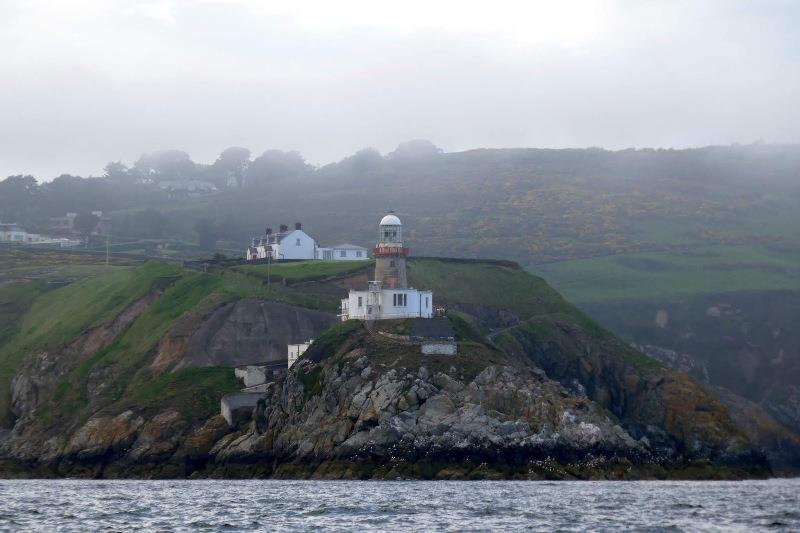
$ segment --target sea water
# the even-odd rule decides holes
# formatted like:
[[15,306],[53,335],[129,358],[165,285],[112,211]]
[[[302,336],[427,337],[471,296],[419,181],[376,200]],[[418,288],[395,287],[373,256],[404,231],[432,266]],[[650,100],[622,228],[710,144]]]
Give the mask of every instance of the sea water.
[[413,481],[380,482],[338,481],[209,480],[183,481],[0,480],[0,530],[79,531],[301,531],[312,530],[335,531],[575,531],[594,530],[663,531],[800,531],[800,479],[776,479],[763,481],[709,482],[531,482],[493,481],[479,482]]

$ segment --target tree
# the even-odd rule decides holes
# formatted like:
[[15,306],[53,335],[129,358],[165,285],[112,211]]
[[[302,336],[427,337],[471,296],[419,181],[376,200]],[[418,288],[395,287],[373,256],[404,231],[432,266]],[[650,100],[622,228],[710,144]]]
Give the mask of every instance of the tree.
[[91,213],[82,212],[77,214],[74,220],[74,227],[87,241],[90,235],[95,229],[100,221],[99,217]]
[[38,201],[40,194],[40,189],[35,178],[29,175],[17,175],[11,176],[0,182],[0,221],[17,222],[23,222],[26,211],[34,206]]
[[300,153],[295,151],[286,152],[279,150],[268,150],[254,160],[250,165],[247,175],[247,185],[256,187],[263,186],[276,179],[296,178],[310,173],[314,168],[307,164]]
[[134,163],[134,167],[143,177],[158,181],[188,179],[194,176],[196,172],[196,165],[185,151],[170,149],[172,150],[162,150],[143,155]]
[[251,152],[247,148],[239,147],[230,147],[223,151],[213,165],[213,169],[217,177],[214,181],[216,181],[218,186],[223,186],[241,188],[244,186],[244,182],[247,171],[250,165],[250,158]]
[[388,154],[389,160],[401,160],[420,159],[438,156],[442,153],[442,150],[428,140],[417,139],[404,142],[398,145],[394,151]]
[[339,163],[346,169],[346,171],[355,175],[360,175],[381,170],[385,164],[385,160],[378,150],[370,147],[371,148],[365,148],[346,158]]
[[119,161],[112,161],[107,164],[104,168],[104,177],[117,181],[129,180],[131,176],[130,176],[128,167]]

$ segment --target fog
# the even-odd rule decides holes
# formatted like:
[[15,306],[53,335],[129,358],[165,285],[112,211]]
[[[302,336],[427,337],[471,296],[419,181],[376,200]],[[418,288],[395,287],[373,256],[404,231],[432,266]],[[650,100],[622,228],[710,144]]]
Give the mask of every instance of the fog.
[[477,147],[682,147],[735,142],[800,142],[800,3],[790,1],[608,2],[425,2],[392,3],[361,1],[272,3],[244,0],[25,0],[0,3],[0,176],[27,172],[46,180],[62,173],[99,175],[108,160],[134,161],[144,152],[165,148],[185,149],[195,161],[212,162],[223,147],[239,145],[258,153],[270,148],[300,151],[312,165],[330,163],[369,145],[385,152],[410,138],[428,138],[448,152]]

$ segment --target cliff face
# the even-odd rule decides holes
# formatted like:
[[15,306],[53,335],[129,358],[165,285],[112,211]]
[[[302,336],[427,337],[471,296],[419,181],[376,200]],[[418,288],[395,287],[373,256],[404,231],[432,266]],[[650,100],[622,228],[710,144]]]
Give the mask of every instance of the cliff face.
[[538,319],[510,330],[498,339],[499,344],[522,359],[526,359],[544,370],[552,378],[595,401],[619,419],[635,438],[645,438],[654,451],[666,457],[704,457],[715,461],[738,463],[751,453],[750,443],[732,422],[724,406],[709,392],[684,374],[673,371],[648,360],[606,333],[594,338],[583,331],[559,321],[549,321]]
[[336,315],[281,303],[246,298],[221,305],[205,316],[188,314],[181,318],[159,342],[158,353],[152,364],[153,370],[157,372],[167,369],[213,366],[234,366],[262,362],[278,361],[286,359],[287,344],[313,339],[337,321]]
[[[334,318],[310,309],[243,295],[211,275],[187,274],[133,300],[117,314],[65,344],[31,352],[14,374],[12,395],[15,423],[0,433],[0,471],[4,476],[58,475],[104,477],[250,476],[356,478],[576,478],[723,477],[765,474],[769,469],[711,394],[684,375],[670,371],[621,342],[583,317],[539,280],[509,264],[422,260],[409,263],[413,285],[433,288],[438,302],[447,305],[458,342],[458,356],[422,355],[419,345],[392,334],[406,327],[397,321],[368,330],[359,322],[338,323],[320,337],[316,333]],[[305,357],[284,378],[270,386],[248,420],[231,429],[217,413],[221,396],[238,388],[231,368],[204,365],[238,364],[242,356],[270,359],[270,343],[288,333],[318,337]],[[347,282],[347,276],[302,286],[302,298],[335,296]],[[290,286],[270,295],[293,299]]]

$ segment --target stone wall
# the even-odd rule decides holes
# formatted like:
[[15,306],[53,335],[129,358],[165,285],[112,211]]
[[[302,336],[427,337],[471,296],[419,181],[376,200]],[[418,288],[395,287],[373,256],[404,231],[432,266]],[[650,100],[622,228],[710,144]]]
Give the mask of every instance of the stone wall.
[[253,409],[260,399],[264,398],[264,393],[248,392],[237,392],[225,395],[221,401],[221,414],[229,426],[233,427],[244,421],[247,421],[250,417]]

